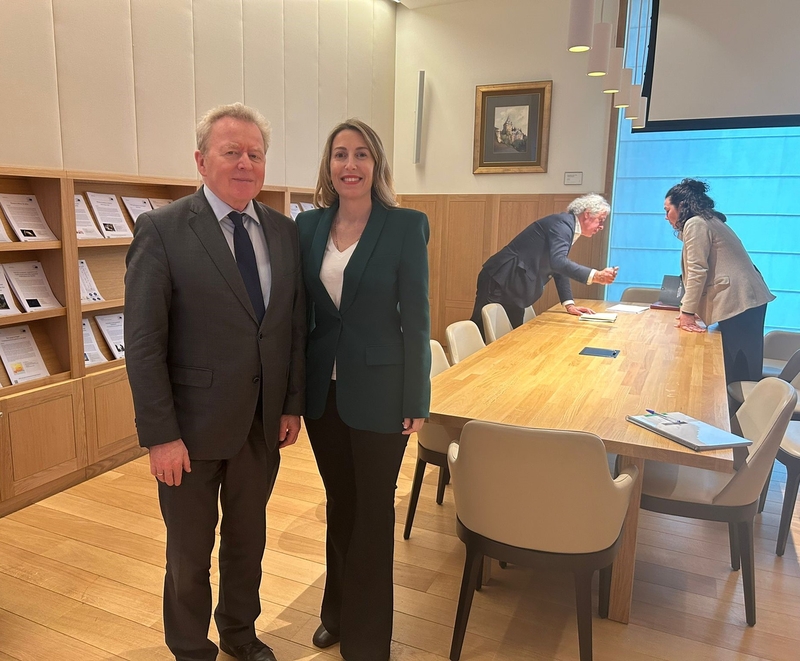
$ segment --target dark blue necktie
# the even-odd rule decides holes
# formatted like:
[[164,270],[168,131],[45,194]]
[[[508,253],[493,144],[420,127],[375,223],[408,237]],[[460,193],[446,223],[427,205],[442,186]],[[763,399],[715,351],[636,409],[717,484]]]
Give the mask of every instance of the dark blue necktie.
[[234,225],[234,253],[236,261],[257,318],[260,322],[264,315],[265,309],[255,253],[250,237],[243,223],[243,214],[233,211],[228,214]]

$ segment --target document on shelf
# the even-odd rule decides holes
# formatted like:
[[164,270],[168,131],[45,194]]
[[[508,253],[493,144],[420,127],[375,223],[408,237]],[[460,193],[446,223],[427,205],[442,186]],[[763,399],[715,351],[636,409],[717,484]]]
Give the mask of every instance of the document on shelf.
[[81,297],[81,301],[86,302],[99,302],[105,300],[98,289],[87,264],[86,260],[78,259],[78,265]]
[[307,211],[315,209],[313,203],[303,202],[300,203],[301,208],[303,211]]
[[77,194],[74,196],[75,204],[76,232],[78,239],[101,239],[103,236],[98,229],[92,217],[83,195]]
[[26,242],[31,241],[54,241],[58,239],[47,224],[39,206],[37,199],[34,195],[6,194],[0,194],[0,202],[9,223],[20,241]]
[[596,322],[603,323],[614,323],[616,320],[618,315],[615,313],[609,313],[601,312],[603,313],[587,314],[581,314],[580,319],[582,321]]
[[115,195],[87,192],[86,194],[97,219],[100,230],[105,238],[117,238],[132,237],[132,233],[125,219],[118,201]]
[[290,203],[290,213],[292,220],[296,220],[297,216],[301,213],[301,209],[299,204],[295,203]]
[[620,312],[627,313],[638,314],[645,311],[649,309],[649,306],[643,306],[627,304],[620,303],[613,306],[607,308],[607,312]]
[[125,358],[124,335],[124,316],[121,312],[116,314],[102,315],[96,315],[95,320],[115,359]]
[[48,280],[40,262],[36,261],[29,261],[25,262],[12,262],[2,265],[11,288],[26,312],[63,307],[51,290]]
[[0,356],[12,385],[50,376],[29,327],[26,323],[25,325],[5,328],[0,328]]
[[169,204],[174,200],[162,198],[148,198],[149,201],[153,209],[157,209]]
[[135,225],[135,223],[139,215],[145,212],[153,210],[153,207],[148,198],[130,197],[123,196],[122,199]]
[[20,313],[21,312],[17,306],[8,283],[4,272],[0,272],[0,316],[6,316]]
[[626,416],[627,421],[647,429],[696,451],[713,450],[752,445],[751,441],[703,422],[680,412],[671,412],[667,413],[653,413],[642,415]]
[[84,359],[85,365],[91,365],[108,361],[100,350],[90,324],[89,320],[84,318],[82,321],[82,325],[84,349]]

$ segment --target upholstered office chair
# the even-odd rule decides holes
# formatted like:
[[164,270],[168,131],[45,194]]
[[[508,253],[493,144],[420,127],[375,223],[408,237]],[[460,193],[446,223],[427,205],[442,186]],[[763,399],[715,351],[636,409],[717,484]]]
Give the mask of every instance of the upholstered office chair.
[[641,502],[642,509],[690,518],[728,523],[729,528],[732,569],[738,570],[741,564],[746,619],[749,626],[755,625],[756,619],[753,531],[753,524],[759,502],[759,498],[787,428],[791,414],[797,402],[797,393],[787,382],[774,378],[767,378],[758,382],[732,420],[732,428],[740,430],[743,437],[752,441],[746,461],[735,473],[731,474],[647,460],[645,466]]
[[649,304],[657,302],[659,299],[661,291],[659,288],[628,287],[623,292],[621,296],[620,302]]
[[[450,443],[458,441],[460,429],[447,427],[434,423],[426,422],[417,434],[417,459],[403,536],[407,540],[410,535],[427,463],[439,466],[439,476],[436,500],[437,504],[442,505],[445,487],[450,480],[450,475],[447,460],[447,451]],[[442,346],[435,340],[430,341],[432,358],[430,374],[431,378],[444,371],[450,366]]]
[[478,328],[476,324],[470,320],[463,320],[449,325],[445,330],[451,359],[451,364],[455,365],[465,358],[486,346]]
[[526,323],[536,317],[536,314],[534,310],[533,306],[529,306],[524,309],[523,323]]
[[482,308],[481,314],[487,343],[491,343],[513,330],[511,323],[505,310],[499,303],[489,303]]
[[[794,387],[800,389],[800,349],[798,349],[789,359],[780,373],[777,378],[789,382]],[[742,381],[732,383],[728,385],[728,394],[731,399],[740,404],[744,402],[756,386],[757,382],[753,381]],[[794,410],[793,419],[797,420],[800,419],[800,403]]]
[[466,557],[450,654],[451,661],[459,660],[482,559],[487,556],[520,565],[570,570],[574,576],[581,661],[591,661],[592,655],[591,584],[594,571],[601,570],[599,613],[607,618],[612,566],[620,541],[622,527],[638,472],[635,467],[626,468],[617,479],[612,479],[608,471],[605,448],[600,438],[589,433],[525,428],[472,420],[463,427],[460,444],[451,444],[448,453],[457,513],[457,534],[466,546]]
[[[777,556],[783,556],[789,535],[800,483],[800,421],[791,421],[788,426],[777,455],[777,460],[786,466],[787,476],[776,547]],[[763,501],[767,495],[765,488],[759,512],[763,507]]]
[[771,331],[764,336],[764,352],[763,377],[770,376],[778,376],[794,353],[800,350],[800,333],[796,332],[782,331]]

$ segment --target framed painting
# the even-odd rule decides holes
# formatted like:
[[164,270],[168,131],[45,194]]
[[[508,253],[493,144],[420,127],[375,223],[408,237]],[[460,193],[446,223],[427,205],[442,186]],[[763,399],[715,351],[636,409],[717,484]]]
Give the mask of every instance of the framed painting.
[[533,82],[478,86],[476,92],[475,128],[473,170],[474,174],[487,173],[512,173],[547,172],[547,168],[552,81]]

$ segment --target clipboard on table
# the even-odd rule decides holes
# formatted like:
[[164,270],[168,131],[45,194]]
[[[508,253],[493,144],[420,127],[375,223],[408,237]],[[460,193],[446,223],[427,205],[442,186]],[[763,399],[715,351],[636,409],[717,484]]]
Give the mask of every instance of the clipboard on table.
[[684,293],[684,289],[681,276],[667,275],[663,276],[659,300],[655,303],[651,304],[651,309],[672,310],[676,311],[680,309],[680,303]]
[[730,448],[744,447],[752,445],[752,441],[740,437],[679,412],[626,416],[626,420],[674,441],[697,452]]

